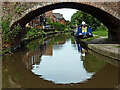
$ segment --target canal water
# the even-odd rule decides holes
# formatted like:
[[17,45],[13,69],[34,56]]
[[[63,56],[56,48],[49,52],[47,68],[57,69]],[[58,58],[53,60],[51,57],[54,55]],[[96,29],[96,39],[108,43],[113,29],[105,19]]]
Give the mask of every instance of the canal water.
[[3,88],[9,88],[7,87],[18,88],[65,88],[69,87],[70,88],[101,88],[99,87],[106,88],[114,88],[118,86],[118,67],[117,67],[98,57],[93,53],[93,54],[82,48],[80,43],[76,41],[75,37],[74,37],[69,34],[65,34],[49,36],[46,38],[40,38],[30,42],[24,47],[20,48],[13,52],[13,54],[8,56],[3,57],[2,70],[3,73],[2,78],[2,84]]

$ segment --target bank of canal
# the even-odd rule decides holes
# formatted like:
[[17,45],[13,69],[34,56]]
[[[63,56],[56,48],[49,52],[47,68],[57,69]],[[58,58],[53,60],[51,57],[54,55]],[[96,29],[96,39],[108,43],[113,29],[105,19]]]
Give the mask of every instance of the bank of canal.
[[109,63],[101,58],[97,57],[97,55],[88,52],[83,48],[82,48],[80,43],[76,42],[75,38],[69,34],[57,34],[45,39],[41,38],[36,39],[28,43],[25,47],[15,50],[12,55],[5,56],[3,59],[2,78],[3,88],[9,88],[7,87],[16,88],[116,88],[118,85],[118,67]]
[[109,38],[106,36],[97,36],[99,35],[93,37],[97,37],[97,38],[89,40],[87,39],[88,40],[85,39],[81,41],[84,41],[87,45],[85,46],[89,48],[87,49],[89,49],[100,54],[104,56],[106,56],[114,60],[115,60],[119,61],[120,59],[120,47],[118,46],[120,46],[119,42],[120,44],[119,40],[118,42],[111,41],[113,42],[111,42],[107,40]]

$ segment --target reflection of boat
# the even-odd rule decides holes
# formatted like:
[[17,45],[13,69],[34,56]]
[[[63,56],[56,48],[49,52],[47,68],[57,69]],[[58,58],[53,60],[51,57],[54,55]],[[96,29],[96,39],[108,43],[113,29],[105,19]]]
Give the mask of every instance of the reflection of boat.
[[89,37],[93,37],[91,30],[91,27],[86,25],[82,25],[78,26],[78,27],[75,31],[75,36],[82,38]]
[[86,52],[88,52],[83,48],[81,46],[79,41],[78,43],[78,41],[74,39],[74,41],[78,50],[78,52],[82,52],[81,53],[84,58]]
[[80,51],[83,57],[84,55],[85,57],[86,50],[81,47],[79,43],[77,45],[79,53]]
[[77,43],[78,51],[81,52],[82,52],[82,48],[79,43],[78,45]]

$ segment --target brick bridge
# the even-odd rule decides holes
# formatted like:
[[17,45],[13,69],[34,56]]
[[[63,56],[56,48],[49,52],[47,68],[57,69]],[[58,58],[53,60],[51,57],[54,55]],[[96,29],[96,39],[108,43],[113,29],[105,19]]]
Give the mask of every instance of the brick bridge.
[[[62,0],[62,2],[57,2],[53,0],[53,2],[2,2],[2,11],[4,16],[10,15],[14,16],[12,18],[11,28],[15,25],[19,23],[21,26],[22,27],[23,27],[29,22],[37,16],[50,10],[62,8],[71,8],[80,10],[92,15],[93,16],[97,18],[99,20],[109,29],[108,34],[109,40],[114,41],[119,40],[120,42],[120,5],[119,7],[120,3],[119,0],[115,2],[83,2],[80,0],[76,0],[73,2],[74,0]],[[21,10],[20,12],[16,12],[16,8],[17,10]],[[23,4],[24,6],[24,7],[22,6]],[[103,1],[105,0],[101,0]]]

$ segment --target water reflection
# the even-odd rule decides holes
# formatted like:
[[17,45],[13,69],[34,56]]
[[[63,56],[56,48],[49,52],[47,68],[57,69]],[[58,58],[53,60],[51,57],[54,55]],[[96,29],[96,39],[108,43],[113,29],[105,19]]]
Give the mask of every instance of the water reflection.
[[[44,78],[43,79],[51,81],[57,84],[62,84],[77,83],[86,81],[86,80],[91,78],[94,73],[88,73],[85,69],[83,65],[83,61],[82,60],[81,55],[84,56],[85,56],[85,50],[80,47],[80,44],[76,44],[79,46],[75,48],[78,48],[78,51],[76,50],[74,50],[74,48],[71,43],[71,39],[70,39],[66,41],[66,36],[63,41],[58,41],[52,45],[49,44],[49,41],[45,41],[45,52],[43,56],[42,54],[41,61],[38,65],[34,64],[32,70],[31,70],[34,74],[39,75],[40,75],[40,78]],[[80,53],[78,53],[79,50]],[[81,52],[80,50],[81,48]]]
[[81,52],[83,57],[85,57],[85,55],[87,52],[84,48],[83,49],[79,43],[77,44],[78,48],[78,51]]
[[[27,68],[31,69],[32,67],[32,65],[37,64],[41,63],[40,62],[40,60],[41,56],[45,53],[45,49],[44,51],[45,47],[44,45],[39,45],[41,46],[37,46],[36,49],[32,50],[33,51],[24,52],[25,54],[22,59],[23,63],[25,63]],[[39,49],[38,50],[38,48],[39,48]]]
[[[60,35],[45,39],[41,39],[41,38],[28,43],[27,46],[16,51],[11,55],[6,57],[2,64],[3,65],[2,72],[3,87],[9,88],[7,87],[14,88],[12,87],[19,88],[17,87],[24,88],[54,88],[52,87],[58,88],[62,87],[75,88],[75,87],[80,88],[112,88],[117,86],[118,84],[118,68],[104,61],[100,58],[93,54],[86,53],[86,50],[85,52],[85,56],[82,56],[82,53],[84,53],[84,49],[79,49],[81,48],[77,47],[82,45],[75,41],[74,37],[67,35]],[[57,83],[67,84],[69,85],[60,85]],[[78,83],[76,84],[70,84],[68,83]],[[48,82],[51,81],[53,82]],[[56,83],[58,84],[53,84]]]

